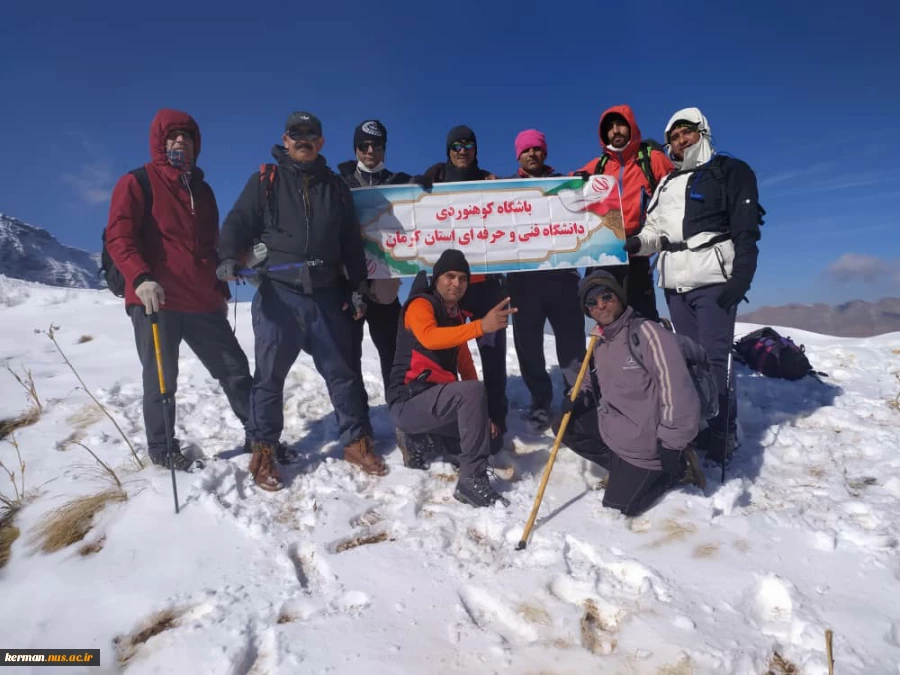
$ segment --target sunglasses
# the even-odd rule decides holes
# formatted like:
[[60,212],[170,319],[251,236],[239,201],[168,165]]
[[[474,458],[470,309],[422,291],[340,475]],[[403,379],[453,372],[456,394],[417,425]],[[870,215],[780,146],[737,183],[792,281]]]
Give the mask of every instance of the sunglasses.
[[475,144],[473,141],[469,141],[463,142],[458,141],[451,143],[450,148],[453,152],[459,152],[463,150],[472,150],[475,148]]
[[613,300],[615,296],[612,292],[604,292],[585,302],[585,307],[589,309],[595,307],[602,301],[605,305]]
[[320,134],[310,131],[292,130],[288,132],[287,136],[296,142],[306,141],[309,142],[315,142],[320,138]]
[[357,145],[356,147],[358,151],[365,153],[371,148],[373,152],[383,151],[386,145],[372,142],[364,142]]

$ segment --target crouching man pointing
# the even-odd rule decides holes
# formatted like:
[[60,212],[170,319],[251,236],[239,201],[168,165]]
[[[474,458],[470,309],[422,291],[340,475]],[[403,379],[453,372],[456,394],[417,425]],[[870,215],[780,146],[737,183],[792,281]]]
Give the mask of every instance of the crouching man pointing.
[[421,468],[420,457],[423,447],[431,444],[431,436],[458,442],[460,450],[460,470],[454,498],[475,507],[487,507],[498,501],[508,506],[508,501],[494,491],[488,479],[487,470],[491,438],[500,432],[489,418],[486,389],[478,379],[467,342],[493,332],[506,330],[510,315],[517,310],[508,307],[509,297],[497,305],[481,319],[466,324],[467,315],[458,306],[469,285],[470,267],[463,254],[456,250],[446,250],[435,264],[430,286],[424,271],[417,276],[401,315],[396,351],[387,398],[393,423],[406,437],[404,453],[407,466]]

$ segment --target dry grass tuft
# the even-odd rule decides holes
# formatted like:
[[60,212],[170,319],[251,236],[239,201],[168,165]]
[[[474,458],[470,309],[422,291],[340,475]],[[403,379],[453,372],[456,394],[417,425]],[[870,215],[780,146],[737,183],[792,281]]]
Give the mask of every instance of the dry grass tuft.
[[79,555],[83,557],[95,554],[102,550],[105,542],[105,536],[101,536],[100,538],[92,542],[87,543],[81,546],[78,550]]
[[90,530],[93,522],[94,516],[110,503],[125,502],[128,496],[120,489],[109,489],[97,494],[78,497],[45,515],[37,527],[32,539],[44,553],[50,553],[58,551],[84,539]]
[[592,600],[586,600],[584,604],[585,610],[580,622],[582,646],[594,654],[601,655],[611,654],[617,648],[617,640],[609,640],[601,633],[610,632],[610,628],[604,620],[595,604]]
[[445,483],[455,483],[458,479],[458,475],[454,474],[444,473],[436,473],[431,475],[431,477]]
[[77,344],[83,344],[91,341],[95,338],[89,335],[83,335],[77,340]]
[[767,667],[766,675],[798,675],[800,671],[797,666],[792,663],[775,651]]
[[127,636],[118,636],[113,640],[118,664],[124,667],[135,655],[140,645],[145,643],[153,637],[178,625],[178,620],[185,610],[167,609],[152,616],[138,632]]
[[31,369],[25,370],[23,367],[23,375],[21,376],[14,371],[7,362],[6,367],[8,371],[25,391],[28,399],[32,402],[32,406],[37,408],[39,414],[43,412],[43,406],[38,396]]
[[41,415],[41,411],[36,406],[32,406],[24,412],[16,417],[0,420],[0,440],[4,439],[18,429],[35,424],[39,419]]
[[288,611],[283,608],[279,613],[276,622],[278,624],[292,623],[296,618],[296,617]]
[[695,547],[693,554],[693,558],[707,558],[715,556],[719,550],[719,544],[702,544]]
[[336,545],[335,549],[335,553],[340,553],[364,545],[379,543],[389,540],[386,531],[381,533],[370,535],[363,535],[343,541]]
[[51,341],[63,360],[73,373],[80,384],[82,389],[94,402],[105,415],[113,424],[131,451],[132,457],[138,469],[143,469],[144,465],[129,438],[124,432],[105,406],[95,397],[88,388],[78,372],[68,358],[55,338],[55,334],[59,327],[51,324],[47,331],[34,331],[39,333],[43,332]]
[[687,656],[682,656],[676,664],[672,665],[663,665],[658,671],[658,675],[693,675],[694,671],[691,659]]
[[651,543],[649,547],[654,548],[663,546],[671,543],[684,541],[689,535],[693,535],[697,531],[697,527],[692,523],[680,523],[672,518],[665,521],[663,528],[666,532],[665,536]]
[[523,603],[517,607],[516,612],[523,617],[523,619],[529,623],[547,626],[552,626],[552,620],[549,614],[544,608]]
[[4,506],[0,512],[0,570],[6,565],[10,557],[12,545],[20,535],[20,531],[14,524],[14,519],[19,507],[11,506]]

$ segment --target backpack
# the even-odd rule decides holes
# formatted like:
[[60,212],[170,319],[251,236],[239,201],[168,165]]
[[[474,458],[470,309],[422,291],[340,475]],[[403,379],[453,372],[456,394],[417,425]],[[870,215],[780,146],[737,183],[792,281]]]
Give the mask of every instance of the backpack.
[[[102,244],[100,267],[98,271],[98,277],[106,283],[108,290],[118,297],[123,298],[125,294],[125,279],[121,272],[115,265],[106,247],[106,238],[107,230],[105,227],[101,236]],[[153,194],[146,168],[141,167],[128,172],[136,178],[144,195],[144,214],[143,223],[152,218]]]
[[805,353],[805,347],[796,345],[791,338],[782,336],[771,327],[764,327],[746,335],[733,344],[735,358],[752,370],[759,372],[768,377],[784,379],[794,381],[799,380],[807,376],[827,375],[814,370]]
[[[645,176],[650,186],[650,194],[652,195],[658,185],[658,181],[653,173],[651,162],[651,153],[654,148],[650,143],[642,142],[638,149],[636,160],[638,164]],[[602,174],[606,165],[610,158],[609,152],[604,152],[597,162],[594,173],[597,174]]]
[[[705,349],[698,343],[689,337],[672,331],[676,338],[677,343],[690,375],[701,404],[701,422],[704,423],[708,420],[717,416],[719,412],[719,402],[718,387]],[[631,356],[646,373],[650,374],[640,354],[640,338],[637,329],[646,319],[636,317],[630,322],[627,332],[627,340]],[[669,331],[671,323],[659,323]]]

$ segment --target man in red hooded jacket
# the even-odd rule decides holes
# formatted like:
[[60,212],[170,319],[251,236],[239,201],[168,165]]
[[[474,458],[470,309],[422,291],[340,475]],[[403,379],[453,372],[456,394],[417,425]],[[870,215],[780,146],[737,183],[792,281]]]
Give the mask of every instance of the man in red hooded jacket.
[[154,117],[150,131],[150,162],[143,166],[152,194],[152,209],[147,214],[143,188],[133,172],[121,176],[112,193],[105,243],[111,259],[124,276],[126,310],[133,323],[137,350],[143,366],[143,412],[149,453],[152,463],[169,468],[166,439],[170,434],[174,444],[171,462],[176,469],[189,471],[198,466],[184,457],[174,436],[175,398],[168,399],[170,428],[166,430],[150,317],[158,313],[160,344],[167,392],[176,393],[179,346],[183,338],[223,389],[236,416],[247,431],[252,380],[247,360],[226,318],[228,286],[217,279],[218,211],[215,196],[196,163],[201,147],[200,129],[194,119],[184,112],[162,108]]
[[[627,104],[608,108],[601,116],[599,126],[599,140],[604,152],[601,156],[593,159],[575,173],[585,176],[598,174],[614,176],[617,180],[622,202],[623,218],[626,237],[634,236],[642,227],[648,203],[658,183],[675,168],[664,152],[644,143],[632,109]],[[609,268],[627,291],[627,304],[644,317],[654,320],[659,319],[649,257],[630,255],[628,269]],[[585,276],[590,274],[594,268],[588,268]]]

